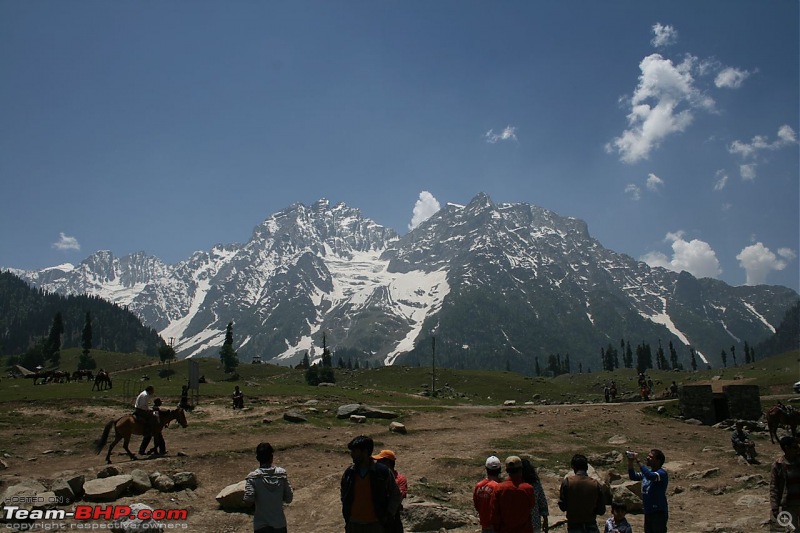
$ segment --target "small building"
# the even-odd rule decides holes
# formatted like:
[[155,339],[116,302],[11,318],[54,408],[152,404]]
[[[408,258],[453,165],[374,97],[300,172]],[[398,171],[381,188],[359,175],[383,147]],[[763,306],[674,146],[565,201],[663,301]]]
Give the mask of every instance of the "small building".
[[253,355],[251,363],[254,364],[260,364],[262,363],[260,355]]
[[680,388],[680,407],[684,417],[697,419],[709,426],[728,419],[758,420],[762,415],[759,387],[755,385],[727,385],[722,387],[722,392],[714,392],[711,385],[685,385]]

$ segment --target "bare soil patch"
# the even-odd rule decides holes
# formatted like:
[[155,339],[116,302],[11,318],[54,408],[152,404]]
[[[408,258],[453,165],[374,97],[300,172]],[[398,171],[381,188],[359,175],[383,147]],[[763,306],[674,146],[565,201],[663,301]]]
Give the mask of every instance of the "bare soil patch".
[[[398,412],[409,431],[408,435],[389,433],[387,420],[371,420],[366,424],[344,423],[335,419],[335,406],[321,406],[312,423],[292,424],[280,419],[287,408],[303,412],[305,399],[265,398],[263,403],[238,412],[221,403],[202,405],[189,415],[189,428],[169,428],[165,433],[169,456],[130,462],[119,444],[114,451],[112,462],[126,473],[135,468],[168,473],[187,471],[196,472],[200,485],[195,492],[162,493],[152,490],[140,496],[121,499],[122,503],[142,502],[158,508],[184,508],[189,510],[188,532],[252,532],[251,515],[220,511],[215,497],[222,488],[242,480],[256,465],[254,450],[259,441],[269,441],[277,448],[276,463],[288,470],[296,499],[286,510],[290,533],[342,532],[343,528],[339,502],[339,479],[350,459],[345,444],[356,435],[367,434],[375,439],[377,449],[392,448],[398,455],[398,470],[409,477],[409,492],[469,512],[473,485],[482,475],[482,462],[489,453],[504,457],[513,453],[532,456],[540,471],[550,507],[551,525],[564,518],[556,504],[560,479],[567,471],[571,454],[660,448],[666,453],[670,475],[670,530],[678,532],[766,530],[765,522],[769,515],[768,488],[770,462],[779,454],[779,447],[770,444],[768,436],[755,435],[761,465],[746,465],[731,452],[729,431],[691,424],[645,412],[641,403],[509,407],[495,406],[438,408],[378,406]],[[97,407],[66,401],[56,409],[20,404],[9,407],[29,423],[0,427],[0,447],[8,453],[6,470],[0,472],[1,490],[22,478],[52,479],[64,471],[77,471],[91,480],[104,465],[105,451],[96,456],[90,441],[100,436],[104,422],[126,413],[125,408]],[[601,474],[613,469],[625,476],[626,463],[596,467]],[[643,531],[642,515],[628,515],[635,532]],[[87,419],[97,427],[62,428],[71,421],[84,423]],[[720,471],[693,480],[692,474],[716,468]],[[475,533],[480,527],[474,526],[450,531]],[[131,443],[132,452],[138,447],[138,440]]]

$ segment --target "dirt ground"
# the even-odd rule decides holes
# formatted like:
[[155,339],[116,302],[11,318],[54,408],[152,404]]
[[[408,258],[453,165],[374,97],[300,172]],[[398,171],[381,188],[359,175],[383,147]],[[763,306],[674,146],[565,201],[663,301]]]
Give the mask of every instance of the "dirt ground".
[[[530,455],[540,470],[549,505],[551,527],[564,519],[556,504],[560,479],[567,471],[570,454],[660,448],[666,453],[669,474],[670,532],[738,532],[767,531],[769,467],[779,450],[766,435],[754,435],[762,464],[748,465],[732,454],[729,431],[644,413],[642,403],[502,407],[504,406],[429,408],[422,402],[418,408],[378,406],[399,412],[409,434],[389,433],[387,420],[370,420],[366,425],[335,422],[335,406],[314,414],[331,424],[289,423],[280,418],[287,409],[304,412],[308,398],[267,398],[243,411],[234,411],[222,402],[200,406],[189,415],[189,427],[165,430],[169,456],[131,462],[118,444],[111,460],[125,473],[135,468],[166,473],[195,472],[200,484],[195,492],[162,493],[152,490],[140,496],[123,498],[116,503],[142,502],[157,508],[188,509],[187,532],[252,532],[252,516],[220,510],[215,498],[221,489],[242,479],[257,466],[253,452],[260,441],[270,441],[277,450],[275,463],[287,469],[295,494],[294,502],[285,509],[291,533],[342,532],[343,528],[339,502],[339,478],[350,460],[345,446],[352,437],[365,433],[376,440],[376,449],[389,448],[398,454],[398,470],[408,476],[410,494],[469,512],[473,485],[481,477],[483,461],[487,455]],[[24,430],[0,426],[0,448],[11,451],[3,460],[9,467],[0,471],[0,491],[22,478],[51,480],[64,471],[79,472],[91,480],[103,466],[105,451],[95,456],[84,431],[53,431],[51,420],[91,416],[97,423],[96,439],[105,422],[123,414],[115,408],[65,405],[60,410],[20,405],[12,407],[20,416],[37,418],[37,426]],[[595,467],[602,476],[613,468],[625,476],[626,463]],[[642,514],[628,516],[635,532],[643,531]],[[481,530],[476,525],[448,531],[473,533]],[[720,470],[699,478],[697,473],[716,468]],[[566,459],[555,465],[554,454]],[[563,525],[553,531],[567,531]],[[130,447],[136,452],[137,440]]]

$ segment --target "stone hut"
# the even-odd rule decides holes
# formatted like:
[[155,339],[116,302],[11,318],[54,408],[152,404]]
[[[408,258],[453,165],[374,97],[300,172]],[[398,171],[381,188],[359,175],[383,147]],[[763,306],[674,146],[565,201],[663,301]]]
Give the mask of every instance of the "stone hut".
[[680,391],[680,405],[683,415],[687,418],[696,418],[709,426],[727,419],[758,420],[762,415],[759,389],[758,385],[728,385],[723,387],[721,392],[713,392],[712,385],[684,385]]

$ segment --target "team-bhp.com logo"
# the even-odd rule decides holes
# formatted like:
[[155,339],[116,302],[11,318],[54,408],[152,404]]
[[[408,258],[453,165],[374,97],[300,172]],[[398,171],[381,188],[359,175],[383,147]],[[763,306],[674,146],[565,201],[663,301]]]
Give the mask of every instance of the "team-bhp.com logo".
[[[185,509],[133,509],[129,506],[123,505],[112,505],[108,506],[94,505],[77,505],[74,511],[67,511],[62,509],[32,510],[22,508],[18,506],[6,505],[3,509],[3,517],[6,522],[23,521],[18,524],[7,523],[6,528],[17,529],[67,529],[67,524],[57,524],[57,522],[72,519],[80,523],[74,525],[78,529],[106,529],[97,523],[87,523],[91,521],[105,521],[116,522],[138,520],[143,522],[142,529],[149,529],[144,522],[152,520],[157,521],[186,521],[189,512]],[[188,527],[185,523],[161,525],[160,528],[172,529]],[[40,525],[25,523],[25,521],[38,521],[50,521],[50,527],[44,527]]]

